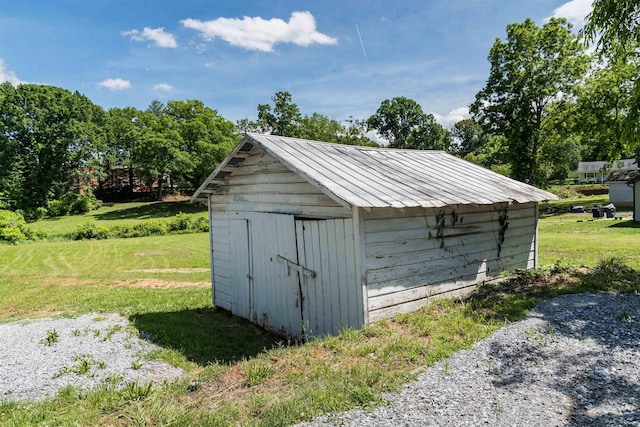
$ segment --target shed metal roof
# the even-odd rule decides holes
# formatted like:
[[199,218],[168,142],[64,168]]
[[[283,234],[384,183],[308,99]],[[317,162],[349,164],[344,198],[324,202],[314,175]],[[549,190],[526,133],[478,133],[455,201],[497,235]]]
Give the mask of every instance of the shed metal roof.
[[192,200],[206,197],[226,182],[226,177],[247,157],[254,146],[263,150],[337,202],[346,207],[380,208],[385,207],[405,208],[410,207],[440,207],[449,205],[488,204],[503,202],[516,202],[521,203],[558,199],[555,195],[496,173],[441,151],[405,150],[344,145],[277,136],[248,133],[225,160],[220,164],[194,194]]

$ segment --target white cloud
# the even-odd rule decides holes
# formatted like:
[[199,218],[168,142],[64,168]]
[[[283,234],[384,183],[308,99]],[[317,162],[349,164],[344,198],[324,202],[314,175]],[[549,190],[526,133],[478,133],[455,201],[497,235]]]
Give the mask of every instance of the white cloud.
[[160,83],[153,86],[153,90],[155,91],[159,91],[170,92],[174,90],[174,87],[168,84],[164,83]]
[[441,115],[436,113],[432,113],[436,121],[446,128],[448,129],[452,128],[454,124],[461,120],[466,119],[470,117],[468,107],[459,107],[452,110],[445,115]]
[[98,86],[106,88],[112,91],[122,90],[126,89],[130,89],[132,86],[130,81],[119,78],[114,79],[110,78],[102,81],[97,84]]
[[0,58],[0,83],[4,82],[8,82],[14,86],[18,86],[18,85],[26,82],[18,78],[14,71],[7,68],[3,59]]
[[338,43],[337,39],[316,31],[316,23],[313,16],[309,11],[303,12],[293,12],[288,22],[275,18],[268,20],[258,17],[245,17],[241,19],[231,18],[220,18],[209,21],[202,21],[190,18],[180,21],[184,27],[199,31],[201,36],[206,40],[221,39],[232,45],[241,47],[246,49],[267,52],[273,51],[274,43],[290,43],[301,46],[307,46],[315,43],[329,45],[333,45]]
[[157,47],[168,48],[176,48],[178,44],[176,38],[173,34],[165,32],[163,27],[153,29],[145,26],[142,32],[135,29],[123,32],[122,35],[136,41],[153,41]]
[[592,11],[592,0],[571,0],[555,9],[552,16],[545,18],[544,22],[548,22],[552,18],[566,18],[577,29],[584,27],[586,16]]

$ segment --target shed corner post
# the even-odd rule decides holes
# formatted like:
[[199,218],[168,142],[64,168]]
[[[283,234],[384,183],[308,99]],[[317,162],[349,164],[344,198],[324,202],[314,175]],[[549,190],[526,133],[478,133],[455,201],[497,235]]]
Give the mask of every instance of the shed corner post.
[[352,206],[352,216],[354,227],[355,262],[355,267],[359,280],[359,284],[361,288],[362,318],[360,319],[363,326],[369,323],[368,296],[366,277],[366,264],[365,241],[365,233],[364,220],[361,209],[356,206]]
[[535,229],[534,260],[534,269],[537,269],[539,266],[539,213],[539,203],[535,201],[534,206],[535,225]]
[[215,308],[215,285],[214,264],[213,241],[213,235],[214,231],[213,222],[212,199],[212,195],[210,193],[207,198],[207,208],[209,224],[209,252],[210,264],[211,286],[211,299],[212,307]]

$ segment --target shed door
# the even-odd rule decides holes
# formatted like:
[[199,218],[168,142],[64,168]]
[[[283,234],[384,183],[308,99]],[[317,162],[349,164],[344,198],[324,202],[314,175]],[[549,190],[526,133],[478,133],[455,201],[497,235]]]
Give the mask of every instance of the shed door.
[[302,332],[302,313],[299,278],[295,267],[298,262],[296,246],[295,225],[294,217],[289,215],[255,213],[249,215],[247,219],[232,221],[232,254],[234,258],[234,303],[232,312],[272,331],[285,335],[299,336]]
[[360,327],[363,323],[363,309],[362,290],[356,269],[353,222],[351,218],[345,219],[309,220],[296,220],[297,245],[300,264],[315,273],[314,277],[301,277],[301,286],[304,297],[303,318],[307,335],[319,336],[329,334],[337,334],[342,327]]

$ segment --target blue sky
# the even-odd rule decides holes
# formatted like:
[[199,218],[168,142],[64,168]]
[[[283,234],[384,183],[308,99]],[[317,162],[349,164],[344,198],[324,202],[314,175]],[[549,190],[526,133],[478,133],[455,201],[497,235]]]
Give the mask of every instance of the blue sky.
[[338,120],[353,118],[367,119],[385,99],[402,95],[414,99],[447,127],[464,117],[468,106],[485,83],[489,70],[487,55],[496,38],[504,38],[507,24],[531,18],[541,26],[550,16],[564,16],[579,27],[590,8],[590,0],[399,0],[371,1],[333,0],[315,1],[221,0],[141,1],[99,0],[13,1],[0,0],[0,80],[47,84],[79,91],[104,108],[133,106],[144,110],[152,100],[199,99],[233,122],[244,117],[255,119],[257,104],[269,102],[276,91],[288,90],[303,114],[321,113]]

